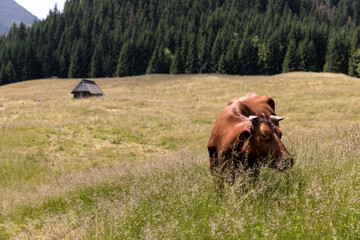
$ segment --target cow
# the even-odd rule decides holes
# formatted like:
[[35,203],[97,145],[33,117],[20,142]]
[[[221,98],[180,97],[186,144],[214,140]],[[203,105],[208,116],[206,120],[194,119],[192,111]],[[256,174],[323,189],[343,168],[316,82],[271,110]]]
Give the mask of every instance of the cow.
[[285,118],[275,115],[275,103],[273,99],[267,96],[259,96],[254,93],[249,93],[244,97],[237,97],[230,100],[227,107],[222,110],[213,127],[211,133],[208,143],[208,150],[210,161],[210,172],[213,177],[216,189],[220,191],[223,187],[224,179],[229,185],[233,185],[241,171],[246,172],[249,170],[252,174],[250,179],[256,179],[259,173],[259,169],[261,165],[267,165],[277,170],[282,171],[292,166],[294,161],[281,140],[282,134],[279,128],[279,122]]

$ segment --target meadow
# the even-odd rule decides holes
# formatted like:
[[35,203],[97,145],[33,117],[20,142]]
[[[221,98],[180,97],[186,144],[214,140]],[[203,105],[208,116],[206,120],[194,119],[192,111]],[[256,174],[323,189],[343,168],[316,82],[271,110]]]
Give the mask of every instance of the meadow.
[[[106,97],[75,100],[70,93],[80,80],[76,79],[48,79],[23,82],[0,87],[0,239],[360,239],[360,80],[339,74],[298,72],[271,76],[183,75],[149,75],[133,77],[95,79]],[[262,169],[258,182],[244,192],[242,186],[245,182],[240,180],[232,187],[227,186],[222,199],[216,195],[208,167],[207,144],[212,126],[220,112],[231,98],[244,95],[249,92],[270,96],[276,101],[276,114],[286,118],[280,124],[284,143],[290,153],[295,156],[295,164],[290,170],[280,173],[268,168]]]

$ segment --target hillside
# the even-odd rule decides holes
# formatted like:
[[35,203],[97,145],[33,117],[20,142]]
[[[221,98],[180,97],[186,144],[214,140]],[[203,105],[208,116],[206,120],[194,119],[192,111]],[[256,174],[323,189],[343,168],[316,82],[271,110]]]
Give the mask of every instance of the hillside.
[[116,1],[110,0],[71,0],[66,2],[63,13],[54,9],[45,20],[35,24],[27,31],[20,28],[16,29],[5,38],[0,38],[0,83],[5,84],[19,81],[56,76],[64,78],[129,76],[156,73],[216,73],[236,75],[270,75],[295,71],[336,72],[360,77],[360,0],[300,0],[199,0],[183,2],[168,0],[133,1],[127,0]]
[[[105,94],[104,98],[74,100],[70,92],[81,79],[44,79],[0,86],[0,239],[261,239],[358,239],[360,235],[359,221],[360,197],[360,135],[359,128],[360,80],[340,74],[296,72],[272,76],[256,76],[248,77],[217,75],[149,75],[133,77],[94,79]],[[259,182],[246,191],[242,178],[234,186],[226,189],[226,194],[221,200],[216,197],[209,170],[206,145],[213,125],[219,113],[231,98],[244,95],[249,92],[270,96],[276,101],[276,113],[286,118],[280,124],[283,135],[283,142],[296,161],[292,169],[281,173],[270,169],[262,169]]]
[[35,20],[37,20],[37,17],[33,15],[13,0],[1,0],[0,3],[0,35],[2,35],[7,34],[10,28],[14,22],[19,26],[22,21],[26,26],[29,26],[34,23]]

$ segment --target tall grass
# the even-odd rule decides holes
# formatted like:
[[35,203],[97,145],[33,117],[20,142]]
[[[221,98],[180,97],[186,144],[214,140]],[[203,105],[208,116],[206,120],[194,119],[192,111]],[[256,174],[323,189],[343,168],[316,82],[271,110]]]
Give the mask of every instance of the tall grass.
[[[99,79],[98,83],[108,95],[103,99],[92,99],[77,101],[60,94],[42,93],[35,84],[47,86],[42,80],[21,84],[24,93],[10,91],[18,85],[0,87],[0,104],[4,106],[0,111],[0,239],[360,239],[360,132],[357,123],[360,119],[357,109],[360,97],[353,92],[360,84],[357,80],[340,75],[295,73],[270,77],[230,77],[217,75],[149,76],[121,79]],[[281,173],[264,167],[256,184],[245,187],[246,175],[239,179],[233,187],[226,186],[223,199],[216,195],[208,167],[206,144],[212,125],[221,109],[231,97],[244,95],[249,90],[274,97],[277,104],[277,113],[286,117],[281,126],[284,142],[290,153],[295,154],[296,164],[289,170]],[[52,85],[53,91],[62,93],[64,86],[76,85],[77,80],[60,80],[61,87]]]
[[206,155],[199,155],[188,150],[184,150],[177,153],[159,157],[155,161],[136,166],[124,166],[114,170],[117,177],[99,184],[80,188],[63,195],[38,203],[23,204],[16,210],[5,216],[7,220],[2,226],[13,233],[18,238],[32,239],[39,235],[48,238],[117,239],[267,239],[356,239],[360,238],[359,214],[360,204],[359,141],[360,131],[354,128],[345,132],[343,138],[335,137],[321,143],[315,143],[315,138],[309,140],[293,139],[293,143],[297,146],[296,164],[291,170],[280,173],[268,168],[262,169],[259,180],[247,190],[243,190],[242,185],[246,179],[240,179],[234,186],[226,188],[224,197],[220,199],[215,193],[208,167]]

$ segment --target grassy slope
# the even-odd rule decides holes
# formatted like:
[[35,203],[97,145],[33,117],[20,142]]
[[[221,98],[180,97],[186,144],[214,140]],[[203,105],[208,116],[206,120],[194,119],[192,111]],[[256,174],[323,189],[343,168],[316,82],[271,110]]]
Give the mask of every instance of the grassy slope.
[[[256,238],[307,239],[332,238],[359,239],[360,204],[360,163],[359,138],[360,80],[337,74],[292,73],[268,77],[247,77],[212,75],[151,75],[130,78],[96,79],[106,96],[102,99],[73,100],[70,92],[80,80],[39,80],[9,85],[0,87],[0,238],[47,238],[124,239],[128,238],[161,239],[192,239],[197,238],[220,239]],[[226,196],[221,201],[215,197],[211,178],[207,168],[206,144],[213,124],[220,111],[232,97],[241,96],[251,91],[273,97],[276,103],[276,113],[285,117],[281,125],[285,143],[289,151],[296,155],[297,162],[292,170],[280,174],[264,168],[258,184],[243,192],[242,182],[227,190]]]

